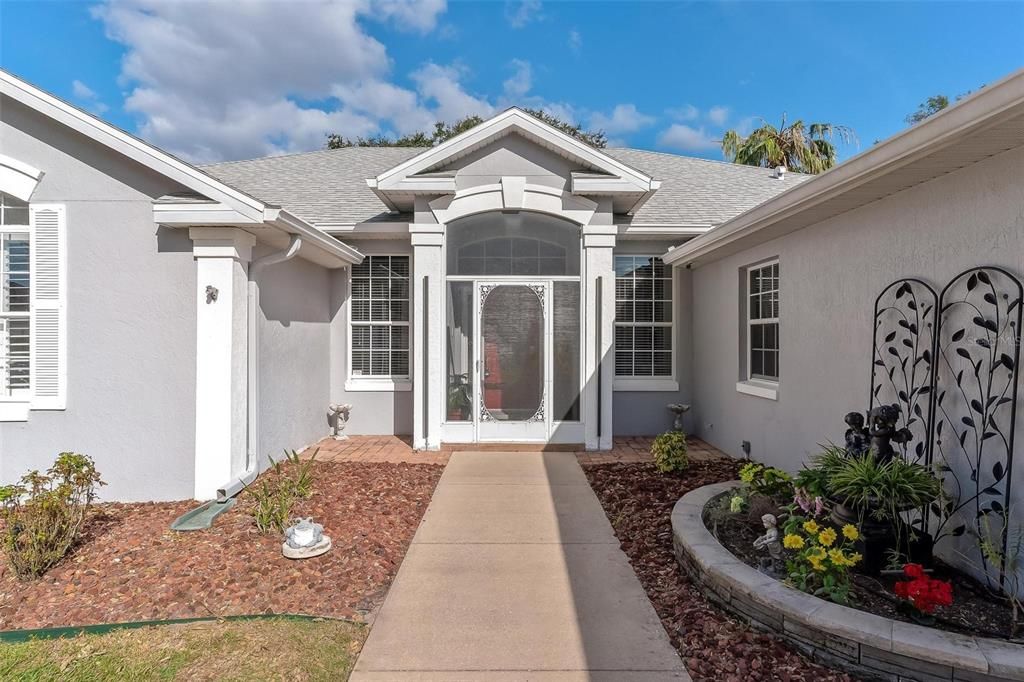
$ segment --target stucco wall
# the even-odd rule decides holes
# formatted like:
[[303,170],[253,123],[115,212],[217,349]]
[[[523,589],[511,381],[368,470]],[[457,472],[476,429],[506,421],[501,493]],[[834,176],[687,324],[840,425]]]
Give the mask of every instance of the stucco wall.
[[[672,428],[674,416],[667,408],[668,403],[690,403],[692,392],[692,344],[690,319],[691,272],[674,267],[673,278],[673,312],[675,324],[674,350],[675,360],[675,378],[679,387],[679,391],[615,391],[613,397],[613,436],[656,435]],[[614,254],[659,255],[664,253],[672,243],[646,240],[629,241],[620,239],[614,250]],[[691,428],[690,414],[686,414],[683,421],[687,429]],[[614,355],[606,360],[614,363]]]
[[[348,321],[349,315],[349,291],[350,271],[346,269],[331,272],[330,283],[330,403],[350,403],[353,407],[346,433],[356,435],[407,435],[412,433],[413,405],[413,395],[411,390],[368,391],[364,390],[346,390],[346,383],[349,377],[348,355],[349,333]],[[412,251],[408,238],[399,240],[345,240],[366,255],[409,255],[411,263]],[[412,314],[415,323],[415,310]]]
[[164,178],[5,98],[0,103],[0,148],[5,154],[45,171],[32,201],[65,203],[67,209],[68,261],[68,398],[66,411],[30,412],[29,422],[0,424],[0,482],[11,482],[30,468],[45,469],[59,451],[74,450],[92,455],[107,485],[100,490],[103,500],[190,499],[193,489],[195,354],[195,269],[188,235],[157,227],[153,221],[151,199],[178,188]]
[[[739,457],[741,440],[751,441],[752,457],[794,471],[826,441],[842,442],[845,412],[867,408],[870,379],[872,312],[875,296],[894,278],[918,276],[939,289],[961,271],[980,265],[997,265],[1024,277],[1024,148],[1017,148],[837,217],[693,270],[694,406],[697,434],[728,453]],[[777,401],[737,393],[735,386],[739,376],[740,268],[774,256],[780,259],[780,302],[781,375]],[[1024,466],[1013,470],[1011,506],[1020,523],[1024,502]],[[1016,459],[1024,462],[1024,410],[1018,409]]]
[[[270,455],[279,461],[285,450],[297,449],[315,442],[329,433],[328,410],[330,395],[331,320],[336,312],[331,299],[331,281],[336,273],[299,258],[262,268],[257,278],[260,294],[260,304],[258,313],[260,392],[258,452],[262,459]],[[265,252],[260,250],[253,254],[258,258]]]

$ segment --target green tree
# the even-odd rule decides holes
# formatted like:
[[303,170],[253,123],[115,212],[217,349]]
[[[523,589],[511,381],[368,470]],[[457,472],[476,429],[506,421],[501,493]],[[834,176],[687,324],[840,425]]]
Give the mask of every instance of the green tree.
[[[381,135],[369,137],[346,138],[338,134],[328,134],[326,148],[335,149],[350,147],[430,147],[435,146],[482,123],[484,119],[479,116],[471,115],[451,123],[436,121],[433,132],[422,131],[398,137],[392,138]],[[605,132],[585,130],[580,123],[571,124],[541,109],[524,109],[525,112],[575,138],[596,148],[603,148],[607,146],[607,140]]]
[[949,98],[945,95],[939,94],[928,97],[925,101],[921,103],[916,111],[906,117],[905,121],[911,125],[919,123],[934,114],[948,107],[950,103]]
[[770,168],[782,166],[797,172],[813,174],[821,173],[835,165],[837,156],[833,139],[837,138],[844,143],[856,142],[855,132],[850,127],[828,123],[813,123],[806,126],[801,119],[788,125],[784,114],[780,126],[776,127],[762,120],[763,125],[744,137],[734,130],[725,131],[722,141],[723,154],[733,163]]

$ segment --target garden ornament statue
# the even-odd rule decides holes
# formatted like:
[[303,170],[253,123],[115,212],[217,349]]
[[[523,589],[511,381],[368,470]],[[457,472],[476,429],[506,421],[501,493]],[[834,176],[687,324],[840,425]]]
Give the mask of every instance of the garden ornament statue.
[[912,438],[912,434],[907,428],[896,428],[901,412],[899,405],[892,405],[881,405],[874,408],[868,413],[868,431],[871,437],[870,445],[876,459],[881,463],[889,462],[896,454],[892,444],[904,444]]
[[690,409],[690,405],[678,404],[668,404],[666,408],[674,414],[673,430],[678,431],[683,431],[683,414]]
[[285,541],[282,545],[282,552],[285,557],[292,559],[301,559],[310,558],[324,554],[331,549],[332,543],[330,538],[323,534],[323,526],[314,522],[311,517],[298,518],[298,522],[286,529],[285,534]]
[[330,422],[332,426],[332,438],[335,440],[347,440],[348,436],[343,433],[349,419],[352,406],[351,404],[330,404],[329,407],[331,413]]
[[782,545],[779,539],[779,534],[776,517],[772,514],[766,514],[760,517],[767,533],[754,540],[753,547],[758,550],[767,550],[769,556],[759,561],[759,569],[774,576],[782,573]]
[[865,423],[864,416],[858,412],[850,412],[844,418],[845,422],[849,427],[845,433],[845,449],[848,456],[855,457],[860,456],[867,452],[870,448],[870,434],[863,424]]

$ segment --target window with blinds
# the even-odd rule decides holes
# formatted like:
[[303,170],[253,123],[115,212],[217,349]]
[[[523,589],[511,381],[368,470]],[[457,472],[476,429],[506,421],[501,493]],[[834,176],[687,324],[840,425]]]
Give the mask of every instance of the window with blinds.
[[0,192],[0,289],[0,385],[0,397],[15,397],[30,394],[30,267],[29,210],[28,204]]
[[672,272],[659,258],[650,256],[617,255],[615,259],[616,278],[615,283],[616,310],[615,329],[615,373],[618,378],[671,378],[673,374],[672,321]]
[[748,269],[747,314],[747,324],[748,370],[749,378],[775,382],[779,380],[779,262],[774,262]]
[[351,340],[351,377],[396,378],[409,378],[410,316],[410,258],[406,256],[369,256],[351,269]]

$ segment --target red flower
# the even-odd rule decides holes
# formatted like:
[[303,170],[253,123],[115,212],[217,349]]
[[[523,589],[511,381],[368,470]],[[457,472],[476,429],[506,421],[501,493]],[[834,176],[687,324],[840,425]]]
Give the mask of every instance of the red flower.
[[904,569],[904,574],[913,580],[897,582],[894,586],[894,593],[902,599],[908,600],[914,607],[923,613],[932,613],[937,606],[950,606],[953,601],[951,582],[929,578],[924,572],[923,567],[918,564],[905,564]]

